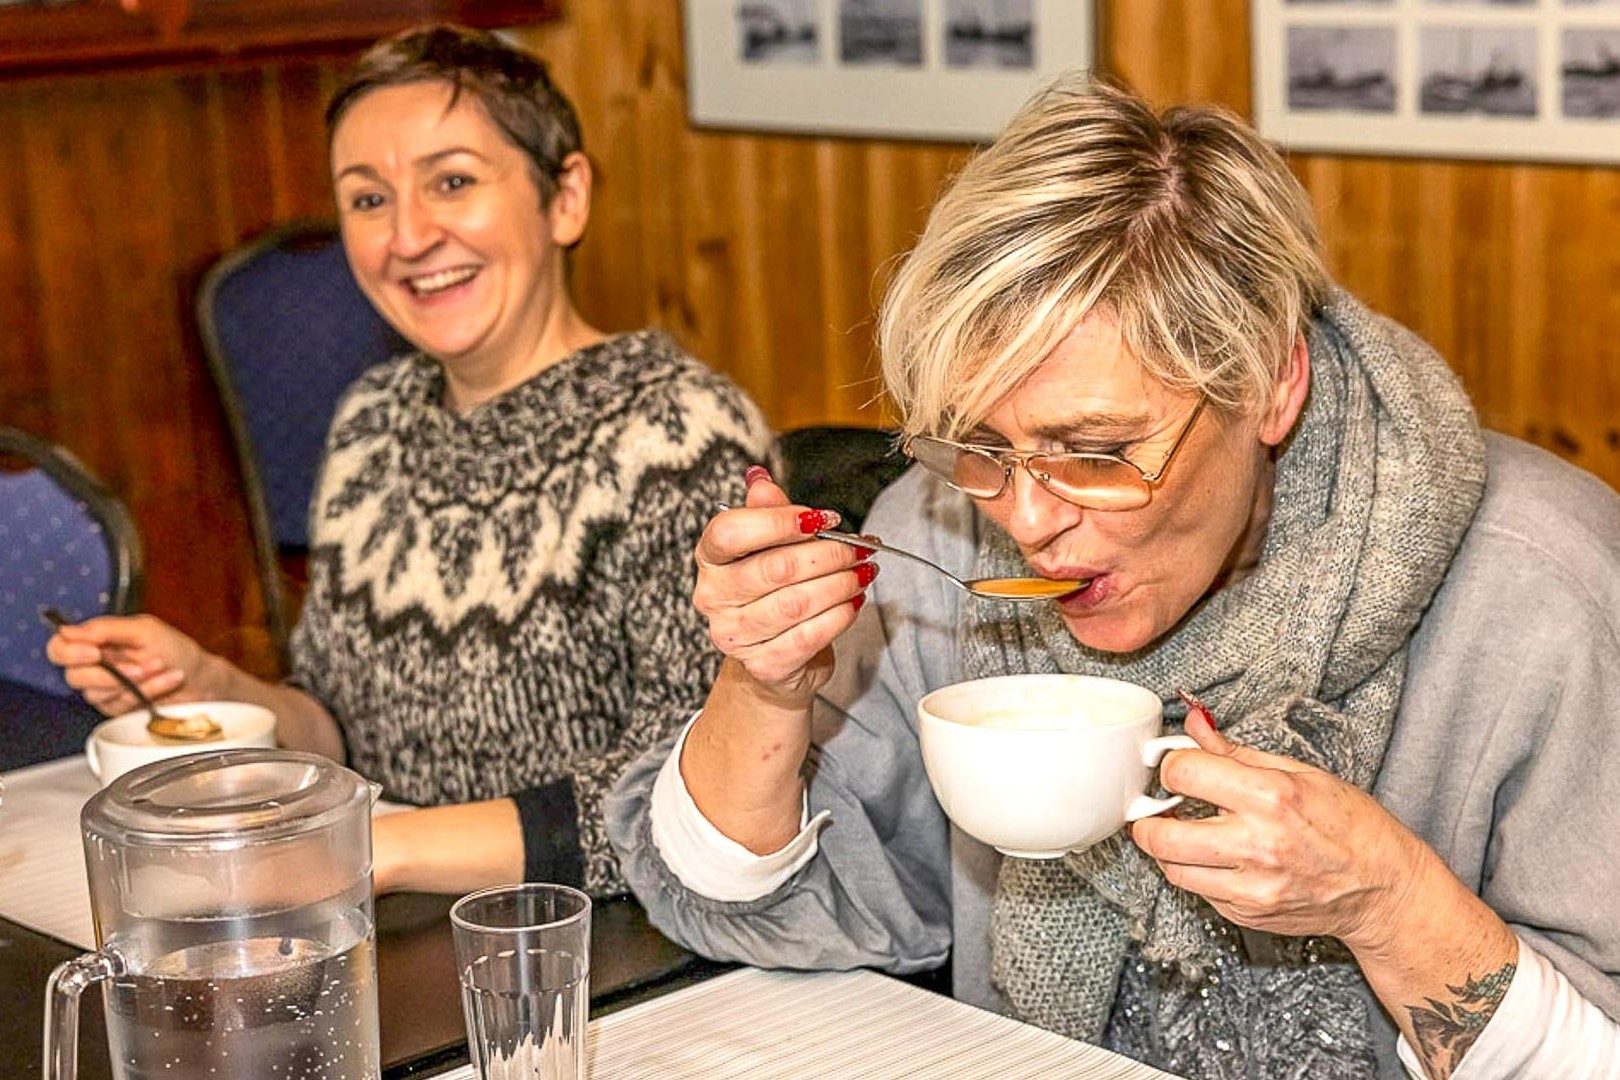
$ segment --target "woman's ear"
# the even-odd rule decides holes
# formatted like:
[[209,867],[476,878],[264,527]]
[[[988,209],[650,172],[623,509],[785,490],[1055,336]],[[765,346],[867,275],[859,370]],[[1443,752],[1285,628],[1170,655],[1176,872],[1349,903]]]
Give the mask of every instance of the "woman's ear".
[[593,177],[590,161],[583,153],[575,152],[566,156],[555,176],[556,189],[545,211],[549,221],[552,242],[562,248],[570,248],[579,242],[584,235],[590,212]]
[[1308,346],[1303,334],[1297,334],[1288,359],[1279,373],[1272,389],[1270,399],[1262,414],[1258,435],[1265,445],[1274,447],[1282,443],[1294,428],[1304,407],[1308,395],[1310,379],[1310,360]]

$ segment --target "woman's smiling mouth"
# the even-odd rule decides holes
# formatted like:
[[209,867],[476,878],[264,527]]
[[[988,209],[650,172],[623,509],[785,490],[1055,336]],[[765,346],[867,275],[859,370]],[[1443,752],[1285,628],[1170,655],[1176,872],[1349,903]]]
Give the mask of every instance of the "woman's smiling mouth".
[[415,296],[422,297],[434,295],[469,281],[479,273],[479,268],[474,266],[453,268],[415,277],[406,278],[404,283]]

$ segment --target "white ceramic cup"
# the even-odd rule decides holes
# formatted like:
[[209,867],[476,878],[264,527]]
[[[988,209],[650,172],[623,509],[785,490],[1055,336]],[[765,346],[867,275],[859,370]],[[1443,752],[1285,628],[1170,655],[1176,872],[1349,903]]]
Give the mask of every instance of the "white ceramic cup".
[[156,738],[145,729],[150,715],[143,709],[121,715],[98,724],[86,741],[85,752],[89,766],[104,787],[125,772],[153,761],[189,754],[241,747],[275,747],[275,716],[270,710],[258,705],[239,702],[209,701],[158,705],[161,713],[178,717],[205,713],[223,729],[223,737],[205,741],[185,742]]
[[1158,800],[1145,794],[1155,767],[1169,750],[1197,748],[1187,735],[1162,735],[1162,706],[1157,696],[1143,687],[1113,679],[1072,675],[1021,674],[973,680],[944,687],[923,696],[917,707],[922,758],[932,787],[947,816],[968,834],[1006,854],[1026,858],[1052,858],[1093,845],[1132,821],[1173,808],[1182,801],[1180,795]]

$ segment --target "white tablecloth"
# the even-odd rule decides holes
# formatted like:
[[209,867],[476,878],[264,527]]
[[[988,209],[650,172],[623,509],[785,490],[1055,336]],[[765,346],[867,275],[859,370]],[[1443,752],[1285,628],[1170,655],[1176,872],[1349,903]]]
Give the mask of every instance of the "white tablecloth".
[[[1174,1080],[1170,1075],[1110,1052],[951,999],[869,971],[805,973],[742,969],[592,1022],[588,1040],[591,1080],[980,1080]],[[471,1066],[440,1075],[439,1080],[477,1080]]]
[[0,916],[89,950],[95,946],[82,842],[78,826],[80,808],[100,787],[81,755],[5,773],[0,815]]
[[[79,819],[83,804],[100,789],[82,754],[5,773],[0,810],[0,916],[88,950],[96,947]],[[399,804],[378,801],[373,812],[379,814],[405,809]]]

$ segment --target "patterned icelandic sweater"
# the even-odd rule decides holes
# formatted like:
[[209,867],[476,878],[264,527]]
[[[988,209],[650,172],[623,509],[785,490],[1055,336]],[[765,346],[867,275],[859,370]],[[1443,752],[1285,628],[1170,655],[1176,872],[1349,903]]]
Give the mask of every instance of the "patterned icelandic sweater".
[[579,351],[496,399],[460,416],[442,407],[443,373],[435,362],[415,355],[372,368],[351,388],[336,412],[312,512],[309,592],[293,642],[293,682],[323,701],[341,725],[351,765],[399,799],[427,806],[515,795],[522,819],[527,877],[582,884],[597,896],[624,890],[598,806],[623,765],[682,724],[700,705],[720,661],[689,598],[695,574],[692,550],[717,501],[741,501],[745,467],[763,458],[770,435],[762,416],[737,387],[691,358],[663,333],[624,334]]

